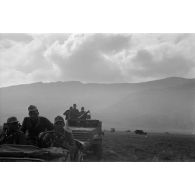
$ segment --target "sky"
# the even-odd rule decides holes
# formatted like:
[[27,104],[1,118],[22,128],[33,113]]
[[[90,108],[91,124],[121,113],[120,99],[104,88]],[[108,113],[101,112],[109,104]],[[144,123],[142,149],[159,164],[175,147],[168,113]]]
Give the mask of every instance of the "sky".
[[141,82],[171,77],[195,78],[195,34],[125,34],[45,34],[6,34],[0,33],[0,87],[38,82],[74,81],[80,81],[86,83],[101,83],[134,82]]

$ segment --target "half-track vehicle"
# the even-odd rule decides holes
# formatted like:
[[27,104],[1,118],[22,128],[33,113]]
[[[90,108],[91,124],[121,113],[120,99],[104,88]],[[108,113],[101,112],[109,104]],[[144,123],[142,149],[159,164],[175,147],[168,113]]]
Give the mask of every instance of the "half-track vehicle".
[[90,120],[74,119],[69,119],[68,121],[67,119],[66,128],[70,131],[71,131],[74,138],[80,142],[82,142],[84,154],[94,153],[97,158],[99,161],[102,157],[102,122],[98,120]]

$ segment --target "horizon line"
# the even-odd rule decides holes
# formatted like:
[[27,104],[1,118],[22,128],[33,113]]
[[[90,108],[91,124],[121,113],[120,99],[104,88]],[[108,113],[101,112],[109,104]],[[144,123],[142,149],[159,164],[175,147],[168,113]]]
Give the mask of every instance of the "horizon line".
[[146,81],[136,82],[87,82],[75,80],[65,81],[53,81],[51,82],[41,81],[29,83],[24,83],[13,85],[6,86],[0,87],[0,89],[5,88],[20,86],[27,85],[40,84],[38,83],[44,84],[61,83],[70,83],[72,82],[84,84],[109,84],[107,85],[116,84],[137,84],[146,83],[150,82],[164,80],[173,78],[171,79],[182,79],[191,80],[195,79],[195,78],[189,78],[173,76],[171,77],[166,77],[159,79],[155,79]]

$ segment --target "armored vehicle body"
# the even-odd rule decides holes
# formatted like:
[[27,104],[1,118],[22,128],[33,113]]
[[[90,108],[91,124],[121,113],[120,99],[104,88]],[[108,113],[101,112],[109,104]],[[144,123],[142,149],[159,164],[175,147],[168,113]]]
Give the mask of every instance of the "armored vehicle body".
[[75,139],[83,143],[84,151],[85,154],[92,152],[93,152],[99,161],[101,159],[102,155],[102,122],[98,120],[81,120],[75,119],[77,120],[68,120],[66,124],[67,125],[66,128],[70,131],[71,131],[74,138]]

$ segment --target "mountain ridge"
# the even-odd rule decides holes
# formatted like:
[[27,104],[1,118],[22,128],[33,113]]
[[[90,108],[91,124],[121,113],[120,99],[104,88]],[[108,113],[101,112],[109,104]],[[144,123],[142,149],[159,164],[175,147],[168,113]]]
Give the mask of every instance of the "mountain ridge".
[[93,118],[99,119],[103,121],[103,128],[109,128],[114,127],[118,129],[131,129],[142,128],[150,131],[165,132],[163,131],[178,132],[192,132],[195,127],[194,119],[195,117],[195,79],[189,79],[177,77],[169,77],[169,78],[152,81],[137,83],[112,83],[108,84],[96,83],[82,83],[79,81],[59,82],[45,83],[40,82],[31,84],[26,84],[1,88],[0,89],[0,123],[2,124],[8,117],[13,115],[17,116],[20,121],[28,114],[27,107],[31,104],[37,105],[41,114],[47,117],[53,122],[53,120],[56,115],[60,115],[74,103],[76,103],[79,107],[85,106],[86,110],[90,109]]
[[42,82],[42,81],[30,83],[24,84],[12,85],[10,86],[0,87],[0,89],[16,87],[30,85],[48,84],[75,84],[92,85],[121,85],[138,84],[144,84],[162,81],[167,80],[165,81],[170,80],[180,81],[183,80],[194,80],[195,82],[195,78],[191,78],[177,77],[168,77],[160,79],[159,79],[147,81],[139,82],[129,82],[113,83],[96,83],[90,82],[92,83],[87,83],[79,81],[64,81],[48,82]]

